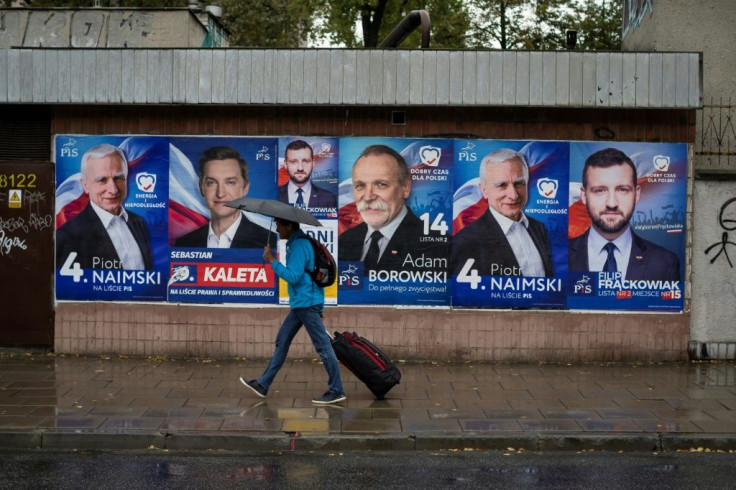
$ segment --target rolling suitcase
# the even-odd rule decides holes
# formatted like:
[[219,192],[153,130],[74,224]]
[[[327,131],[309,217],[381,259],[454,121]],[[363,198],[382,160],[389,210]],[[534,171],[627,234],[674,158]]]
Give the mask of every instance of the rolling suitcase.
[[397,367],[374,345],[369,341],[353,332],[335,333],[331,340],[333,348],[339,361],[367,386],[377,399],[382,399],[388,391],[400,382],[401,374]]

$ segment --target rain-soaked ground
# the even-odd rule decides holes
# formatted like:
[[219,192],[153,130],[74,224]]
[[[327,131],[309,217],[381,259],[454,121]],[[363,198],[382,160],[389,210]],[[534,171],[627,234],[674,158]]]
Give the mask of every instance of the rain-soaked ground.
[[[736,363],[649,363],[545,364],[399,362],[403,380],[379,401],[349,372],[341,367],[348,401],[333,407],[314,407],[311,398],[324,392],[327,383],[323,366],[317,362],[288,360],[264,401],[256,397],[237,380],[239,376],[256,377],[267,364],[262,360],[180,360],[40,355],[0,355],[0,447],[87,448],[118,448],[124,439],[130,449],[144,449],[152,445],[164,449],[243,449],[245,438],[259,443],[249,449],[278,449],[293,444],[299,449],[324,449],[327,441],[332,449],[444,449],[469,447],[497,449],[509,446],[504,442],[490,447],[488,438],[503,437],[526,449],[615,449],[672,450],[710,444],[712,449],[736,449]],[[391,447],[380,446],[382,437]],[[310,439],[321,438],[319,443],[310,444]]]
[[677,452],[669,453],[595,452],[467,451],[353,452],[269,453],[262,454],[224,452],[174,453],[161,450],[110,452],[60,452],[45,450],[17,451],[2,450],[0,454],[0,488],[56,488],[60,489],[101,488],[174,488],[181,489],[276,488],[320,489],[405,488],[468,488],[614,489],[631,488],[662,489],[733,489],[736,458],[734,453]]

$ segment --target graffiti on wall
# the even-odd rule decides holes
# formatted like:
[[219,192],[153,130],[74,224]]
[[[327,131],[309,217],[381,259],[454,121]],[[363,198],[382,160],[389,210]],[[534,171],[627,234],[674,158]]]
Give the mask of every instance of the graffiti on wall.
[[630,30],[639,28],[645,14],[653,12],[652,0],[624,0],[623,5],[623,28],[622,37],[624,38]]
[[713,264],[720,255],[723,254],[728,262],[730,267],[733,268],[733,264],[728,254],[728,245],[736,246],[736,242],[729,240],[728,232],[736,230],[736,219],[729,219],[727,213],[730,212],[736,213],[736,197],[735,197],[725,201],[720,210],[718,222],[723,230],[721,240],[711,245],[705,250],[705,254],[709,255],[711,251],[718,252],[711,258],[710,263]]
[[[161,18],[162,14],[151,11],[97,10],[42,10],[0,10],[0,49],[13,47],[90,48],[102,47],[111,48],[130,48],[171,46],[182,43],[179,39],[166,39],[160,35],[154,38],[152,34],[156,23],[166,22],[166,18]],[[218,47],[225,43],[225,30],[208,15],[201,47]]]

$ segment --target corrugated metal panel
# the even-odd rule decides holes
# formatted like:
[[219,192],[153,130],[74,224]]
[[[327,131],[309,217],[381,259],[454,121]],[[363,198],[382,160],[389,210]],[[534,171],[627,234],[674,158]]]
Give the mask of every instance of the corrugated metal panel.
[[[355,104],[356,98],[357,76],[357,53],[354,51],[347,51],[342,53],[343,59],[342,88],[342,98],[343,104],[347,104],[351,105]],[[388,66],[388,70],[393,69],[395,73],[395,63],[393,67]]]
[[[397,78],[399,75],[397,72],[397,58],[396,51],[384,51],[383,80],[383,85],[382,104],[394,104],[396,97]],[[348,103],[346,99],[344,103]]]
[[595,64],[595,79],[596,85],[594,91],[595,103],[593,105],[605,107],[609,106],[609,99],[611,80],[609,66],[609,53],[605,52],[596,55]]
[[383,77],[384,59],[383,57],[384,51],[380,50],[374,50],[370,52],[370,60],[369,64],[370,76],[369,84],[370,88],[369,95],[369,103],[372,105],[379,105],[383,103]]
[[648,54],[642,53],[635,54],[636,64],[635,78],[636,80],[636,100],[634,105],[638,107],[649,107],[649,62],[650,58]]
[[529,55],[529,103],[534,106],[539,106],[543,105],[544,91],[544,85],[545,81],[544,76],[544,53],[540,52],[531,52]]
[[622,55],[622,105],[625,107],[634,107],[636,103],[636,57]]
[[21,48],[0,50],[0,103],[9,103],[238,104],[424,105],[582,107],[698,108],[701,104],[702,68],[699,53],[664,53],[390,50],[342,50],[152,49],[39,49]]
[[556,63],[555,94],[555,99],[549,105],[566,106],[570,104],[571,74],[570,53],[565,52],[555,57]]
[[439,105],[445,105],[449,103],[450,77],[450,53],[446,51],[437,52],[437,59],[436,72],[434,73],[436,81],[436,103]]
[[476,105],[487,105],[489,104],[491,88],[490,87],[490,52],[477,52],[476,59],[476,90],[477,92],[475,102]]
[[[463,59],[463,86],[462,105],[475,105],[476,101],[476,93],[477,89],[476,85],[477,53],[474,51],[465,51]],[[426,99],[425,103],[431,103],[432,101]]]

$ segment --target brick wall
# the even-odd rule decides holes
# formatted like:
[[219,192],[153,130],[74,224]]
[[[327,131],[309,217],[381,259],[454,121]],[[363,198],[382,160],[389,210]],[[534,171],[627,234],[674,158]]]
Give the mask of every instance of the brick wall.
[[[693,143],[695,136],[695,111],[651,110],[488,108],[264,107],[60,106],[53,109],[52,133],[196,135],[300,135],[415,137],[460,137],[506,139],[596,140]],[[395,359],[437,359],[507,361],[657,361],[686,359],[689,337],[689,291],[687,291],[684,314],[620,313],[586,313],[549,311],[470,310],[357,307],[328,307],[329,330],[355,330],[373,340]],[[276,332],[288,309],[284,307],[250,307],[88,302],[56,304],[55,351],[63,353],[198,357],[270,357]],[[300,331],[290,353],[292,357],[317,357],[305,333]],[[406,111],[406,125],[391,125],[391,114],[395,110]]]

